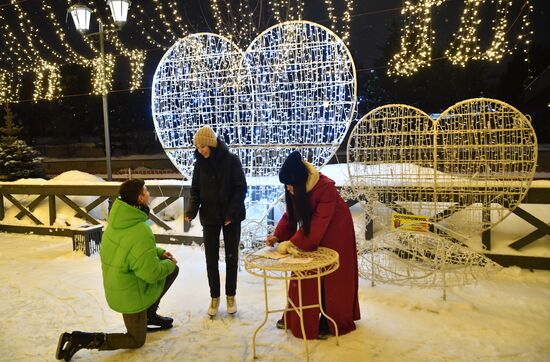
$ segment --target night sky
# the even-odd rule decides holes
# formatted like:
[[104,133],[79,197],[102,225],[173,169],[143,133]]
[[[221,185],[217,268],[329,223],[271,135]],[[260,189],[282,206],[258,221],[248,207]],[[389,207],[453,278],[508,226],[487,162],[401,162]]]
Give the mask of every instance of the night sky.
[[[359,108],[359,117],[377,105],[391,103],[403,103],[420,107],[429,113],[437,113],[459,100],[481,96],[494,97],[508,102],[525,112],[532,113],[539,140],[547,141],[547,131],[549,86],[548,75],[543,73],[550,63],[550,38],[547,34],[550,29],[550,1],[540,0],[530,2],[535,6],[531,24],[534,32],[529,69],[520,62],[521,54],[508,55],[500,64],[474,64],[463,69],[450,66],[447,59],[434,60],[430,68],[422,70],[409,79],[390,79],[385,74],[390,55],[399,47],[399,30],[402,25],[400,11],[402,0],[357,0],[352,14],[350,48],[356,64],[358,80],[358,96],[365,100]],[[24,129],[22,137],[35,146],[81,142],[93,142],[101,145],[103,134],[103,121],[101,111],[101,97],[88,95],[91,89],[89,72],[74,64],[62,67],[63,98],[51,101],[32,102],[32,78],[23,79],[22,102],[12,105]],[[132,93],[128,92],[129,70],[128,61],[118,61],[112,91],[109,95],[109,113],[115,154],[152,153],[162,151],[155,138],[150,107],[150,87],[154,71],[164,51],[145,43],[135,22],[131,19],[120,32],[120,39],[130,48],[138,47],[149,50],[142,89]],[[432,58],[440,58],[457,28],[464,4],[464,0],[448,0],[434,10],[432,20],[436,35]],[[178,9],[192,32],[215,30],[208,0],[178,0]],[[25,0],[18,3],[29,15],[40,36],[55,49],[61,49],[41,8],[43,0]],[[54,10],[70,45],[87,57],[81,38],[74,28],[71,17],[66,20],[67,0],[47,0]],[[326,26],[330,25],[323,0],[309,0],[305,2],[304,18]],[[0,0],[0,11],[14,29],[18,29],[18,18],[9,0]],[[489,21],[483,21],[481,35],[482,45],[490,42]],[[538,90],[534,101],[523,91],[534,80]],[[509,16],[515,18],[524,1],[514,0]],[[98,10],[106,17],[109,10],[103,1],[95,1]],[[263,30],[274,23],[267,13],[260,21]],[[460,79],[478,77],[483,77],[475,84],[460,85]],[[149,16],[155,13],[150,1],[140,1]],[[508,33],[512,38],[519,30],[521,21],[517,21]],[[336,14],[341,15],[344,1],[335,1]],[[0,58],[0,67],[13,70],[13,65]],[[417,89],[432,88],[431,94],[428,89],[421,95]],[[413,95],[403,90],[407,88],[416,89]],[[439,91],[436,81],[444,83]],[[93,15],[91,22],[96,27],[96,19]],[[1,50],[7,52],[6,45],[2,44]],[[129,11],[137,11],[134,3]],[[47,52],[43,52],[43,57],[48,58]]]

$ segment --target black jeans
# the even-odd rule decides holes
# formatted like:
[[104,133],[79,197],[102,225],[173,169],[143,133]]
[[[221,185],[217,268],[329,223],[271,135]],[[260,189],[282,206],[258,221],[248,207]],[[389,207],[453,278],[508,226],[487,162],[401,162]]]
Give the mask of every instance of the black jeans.
[[142,347],[145,342],[146,337],[148,317],[147,316],[150,311],[156,312],[161,299],[176,278],[179,272],[179,268],[176,266],[175,270],[168,276],[167,276],[163,290],[157,301],[147,309],[137,313],[129,314],[122,314],[127,331],[127,333],[117,333],[105,334],[105,343],[98,349],[103,350],[130,349]]
[[219,259],[220,237],[220,231],[223,230],[225,250],[226,276],[225,291],[227,296],[233,296],[236,294],[237,280],[241,226],[241,222],[233,222],[227,226],[217,225],[203,225],[203,240],[205,248],[205,252],[209,285],[211,298],[218,298],[220,295],[220,282],[218,264]]

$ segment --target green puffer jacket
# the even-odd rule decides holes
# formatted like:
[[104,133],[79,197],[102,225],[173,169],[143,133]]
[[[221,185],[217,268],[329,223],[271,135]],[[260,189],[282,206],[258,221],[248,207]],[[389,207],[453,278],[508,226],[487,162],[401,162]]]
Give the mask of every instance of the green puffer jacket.
[[165,250],[156,247],[154,236],[150,227],[146,222],[148,216],[142,211],[118,199],[116,199],[112,207],[108,220],[108,226],[103,234],[102,239],[100,253],[103,275],[103,281],[106,298],[109,305],[115,311],[128,314],[141,312],[153,304],[159,297],[163,289],[166,277],[174,271],[175,265],[172,261],[159,259]]

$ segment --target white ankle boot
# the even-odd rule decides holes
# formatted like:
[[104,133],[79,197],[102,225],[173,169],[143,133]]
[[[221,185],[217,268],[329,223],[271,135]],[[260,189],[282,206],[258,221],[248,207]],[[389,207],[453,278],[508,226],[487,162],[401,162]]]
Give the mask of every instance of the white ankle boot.
[[230,314],[235,314],[237,311],[237,307],[236,300],[235,296],[227,296],[227,313]]
[[216,315],[218,311],[219,305],[219,298],[212,298],[211,301],[210,305],[208,309],[208,315],[212,317]]

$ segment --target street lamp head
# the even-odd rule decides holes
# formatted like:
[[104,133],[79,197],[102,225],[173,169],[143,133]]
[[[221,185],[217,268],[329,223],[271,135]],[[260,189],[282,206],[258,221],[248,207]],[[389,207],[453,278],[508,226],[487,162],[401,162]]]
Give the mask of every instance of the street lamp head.
[[109,5],[115,24],[120,27],[126,23],[129,6],[131,5],[131,0],[107,0],[107,4]]
[[80,3],[77,3],[71,6],[70,6],[68,10],[71,14],[74,23],[76,28],[79,32],[84,33],[88,31],[90,23],[91,11],[87,6]]

